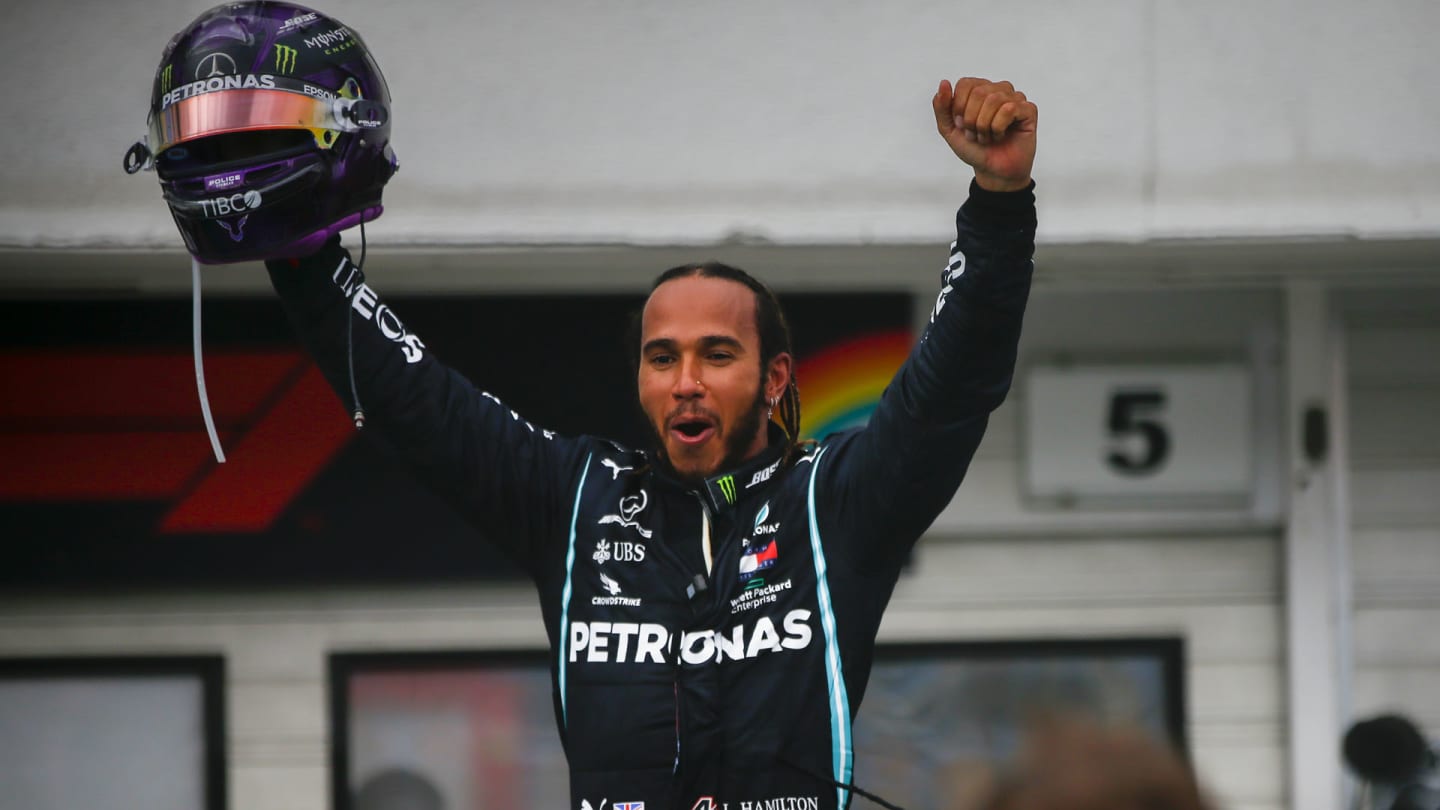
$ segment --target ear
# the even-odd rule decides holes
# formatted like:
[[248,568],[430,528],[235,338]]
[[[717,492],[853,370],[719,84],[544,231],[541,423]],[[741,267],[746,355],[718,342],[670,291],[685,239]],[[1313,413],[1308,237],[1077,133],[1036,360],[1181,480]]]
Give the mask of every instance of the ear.
[[793,357],[788,353],[780,352],[770,362],[765,374],[765,398],[768,403],[782,396],[793,378]]

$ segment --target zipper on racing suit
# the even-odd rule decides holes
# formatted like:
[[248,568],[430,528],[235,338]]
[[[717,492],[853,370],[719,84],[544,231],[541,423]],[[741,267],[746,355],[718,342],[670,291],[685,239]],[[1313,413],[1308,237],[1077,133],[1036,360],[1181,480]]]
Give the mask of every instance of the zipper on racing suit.
[[[701,508],[701,549],[706,571],[701,574],[695,574],[687,588],[687,593],[693,612],[695,608],[694,602],[709,589],[709,575],[713,568],[712,521],[709,509],[700,493],[694,493]],[[683,630],[676,644],[674,677],[672,683],[674,702],[676,749],[672,772],[678,774],[681,756],[681,740],[682,722],[679,683],[683,662],[682,655]]]

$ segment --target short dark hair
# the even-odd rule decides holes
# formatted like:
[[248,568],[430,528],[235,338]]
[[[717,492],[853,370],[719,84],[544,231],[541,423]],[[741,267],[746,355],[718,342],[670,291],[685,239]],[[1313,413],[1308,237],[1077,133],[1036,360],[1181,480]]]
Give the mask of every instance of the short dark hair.
[[[760,340],[761,370],[762,382],[770,362],[780,353],[794,354],[789,326],[777,297],[769,287],[743,270],[717,261],[706,261],[673,267],[658,275],[650,287],[652,293],[666,282],[685,277],[719,278],[741,284],[754,293],[757,332]],[[793,462],[806,448],[800,443],[801,409],[795,370],[792,362],[790,378],[776,408],[780,425],[786,437],[784,455],[787,464]],[[632,364],[638,373],[643,307],[632,316],[627,344]]]

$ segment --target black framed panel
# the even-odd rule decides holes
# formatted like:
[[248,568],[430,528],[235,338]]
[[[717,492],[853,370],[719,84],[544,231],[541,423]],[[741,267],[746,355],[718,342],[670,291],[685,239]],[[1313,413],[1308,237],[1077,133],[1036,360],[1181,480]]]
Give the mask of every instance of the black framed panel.
[[568,772],[556,725],[547,654],[540,651],[333,653],[329,661],[332,756],[331,807],[341,810],[373,810],[394,805],[427,810],[458,807],[560,807],[569,805]]
[[77,797],[93,797],[83,806],[145,806],[151,810],[198,807],[208,810],[225,810],[227,803],[224,658],[217,656],[90,656],[0,658],[0,728],[4,728],[0,750],[0,808],[23,807],[27,810],[65,810],[76,805]]
[[[958,794],[954,786],[972,777],[974,769],[1011,758],[1031,716],[1053,712],[1139,728],[1185,753],[1184,644],[1179,638],[1102,639],[952,642],[880,645],[855,728],[856,784],[904,807],[949,807]],[[329,658],[332,756],[332,807],[338,810],[373,810],[386,801],[413,801],[416,808],[486,806],[564,806],[568,801],[566,767],[555,724],[548,655],[540,651],[468,652],[338,653]]]
[[882,645],[878,648],[872,674],[854,729],[855,783],[903,807],[963,807],[967,788],[978,783],[979,772],[1014,758],[1035,721],[1056,715],[1101,725],[1137,728],[1186,756],[1184,646],[1179,638],[1131,638],[1123,639],[1023,640]]
[[[341,402],[300,347],[277,302],[268,298],[218,298],[204,302],[206,388],[228,462],[215,463],[197,404],[189,299],[0,300],[0,384],[10,395],[0,400],[0,470],[0,590],[379,583],[398,584],[523,578],[523,569],[486,541],[458,510],[420,483],[398,452],[372,429],[356,433]],[[563,434],[589,433],[644,447],[651,434],[637,407],[635,377],[625,342],[626,326],[645,298],[638,294],[392,296],[388,301],[432,354],[488,390],[535,424]],[[877,396],[908,350],[915,303],[907,292],[797,293],[784,296],[804,388],[806,425],[822,433],[863,415],[867,401],[852,398],[857,382],[870,384]]]

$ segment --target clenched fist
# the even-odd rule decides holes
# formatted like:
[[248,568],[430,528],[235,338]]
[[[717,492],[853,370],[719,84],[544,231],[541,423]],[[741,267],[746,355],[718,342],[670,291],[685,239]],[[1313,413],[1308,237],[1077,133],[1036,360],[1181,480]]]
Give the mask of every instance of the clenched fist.
[[1012,191],[1026,188],[1030,183],[1036,148],[1038,108],[1008,81],[994,82],[981,78],[968,77],[957,80],[953,87],[948,80],[942,80],[933,101],[938,131],[959,158],[973,168],[978,185],[990,191]]

